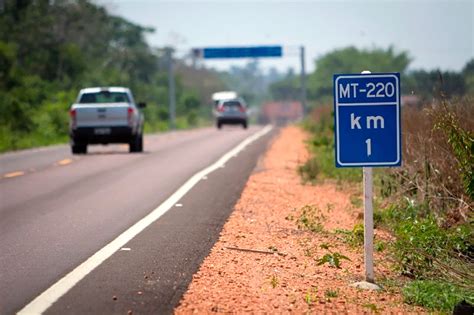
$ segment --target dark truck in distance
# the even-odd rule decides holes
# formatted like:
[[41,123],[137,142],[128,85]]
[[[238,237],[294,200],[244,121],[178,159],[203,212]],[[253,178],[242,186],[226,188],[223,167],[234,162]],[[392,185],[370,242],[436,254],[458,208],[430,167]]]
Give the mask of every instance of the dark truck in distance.
[[140,109],[145,107],[146,103],[136,103],[129,88],[121,87],[94,87],[92,88],[85,88],[80,91],[76,101],[70,108],[70,131],[71,149],[73,154],[83,154],[87,153],[87,145],[92,144],[128,143],[130,152],[143,152],[143,134],[144,116]]

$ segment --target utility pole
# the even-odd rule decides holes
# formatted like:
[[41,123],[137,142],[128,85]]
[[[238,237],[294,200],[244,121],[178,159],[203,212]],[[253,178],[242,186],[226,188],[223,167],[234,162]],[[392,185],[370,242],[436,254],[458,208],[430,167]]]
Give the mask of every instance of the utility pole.
[[169,125],[170,129],[176,129],[176,104],[175,81],[174,75],[173,58],[173,48],[167,47],[165,49],[167,61],[168,69],[168,78],[169,112]]
[[306,94],[306,83],[305,62],[305,48],[304,46],[300,46],[300,50],[301,68],[301,101],[303,109],[303,115],[306,115],[308,111],[307,105]]

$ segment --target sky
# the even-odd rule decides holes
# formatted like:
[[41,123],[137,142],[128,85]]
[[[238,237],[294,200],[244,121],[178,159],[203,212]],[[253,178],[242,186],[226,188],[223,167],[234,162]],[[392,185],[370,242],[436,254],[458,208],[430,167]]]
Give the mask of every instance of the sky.
[[[439,1],[434,0],[390,1],[386,0],[372,1],[355,0],[333,1],[283,1],[271,0],[249,1],[228,1],[220,0],[210,1],[96,0],[97,3],[105,6],[111,14],[118,15],[140,25],[154,27],[155,33],[146,36],[149,44],[154,47],[172,46],[176,48],[176,55],[180,57],[187,55],[192,48],[236,46],[275,45],[283,46],[284,56],[280,58],[270,58],[260,59],[261,66],[266,69],[274,67],[283,72],[290,67],[300,71],[299,47],[304,46],[306,52],[305,59],[307,71],[314,71],[315,59],[333,50],[351,46],[368,49],[376,47],[385,49],[392,45],[396,52],[407,51],[412,59],[409,69],[436,69],[457,71],[461,70],[468,60],[474,58],[474,0],[461,0]],[[242,66],[249,60],[226,59],[228,60],[203,60],[206,66],[223,70],[233,65]]]

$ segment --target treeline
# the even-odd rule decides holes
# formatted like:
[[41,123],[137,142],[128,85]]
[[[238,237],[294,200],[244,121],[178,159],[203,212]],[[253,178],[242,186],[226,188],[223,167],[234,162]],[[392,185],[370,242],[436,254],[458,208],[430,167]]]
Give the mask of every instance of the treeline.
[[[347,47],[330,52],[316,59],[315,64],[315,71],[308,75],[308,98],[314,102],[321,103],[331,102],[332,96],[332,78],[334,73],[359,73],[364,70],[369,70],[373,72],[398,72],[402,74],[401,84],[402,94],[416,96],[420,103],[432,100],[434,98],[445,97],[449,98],[467,95],[474,95],[474,59],[469,60],[461,72],[433,70],[429,71],[423,70],[409,70],[408,68],[412,60],[407,52],[397,52],[391,47],[384,49],[377,48],[371,49],[358,49],[354,47]],[[300,81],[298,76],[290,73],[286,78],[269,86],[273,99],[294,99],[299,97]]]
[[[123,18],[111,15],[102,7],[87,0],[35,0],[6,0],[0,8],[0,151],[29,147],[67,141],[68,109],[80,88],[91,86],[126,86],[132,89],[137,99],[149,103],[146,112],[146,131],[162,130],[168,128],[168,83],[164,53],[149,46],[145,40],[145,35],[155,30],[129,22]],[[177,86],[177,122],[179,128],[198,124],[205,119],[209,119],[206,99],[211,91],[225,88],[218,74],[207,70],[195,70],[181,63],[178,67]],[[180,79],[197,71],[201,80],[208,83],[204,89]]]

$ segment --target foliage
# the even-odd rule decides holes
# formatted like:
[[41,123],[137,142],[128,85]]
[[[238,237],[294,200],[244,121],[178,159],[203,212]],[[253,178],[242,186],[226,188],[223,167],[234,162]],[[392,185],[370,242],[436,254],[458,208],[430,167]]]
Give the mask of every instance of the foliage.
[[[468,299],[467,292],[474,292],[474,279],[472,272],[474,265],[474,246],[472,182],[473,166],[473,124],[472,98],[457,99],[444,97],[436,99],[423,108],[404,106],[402,112],[403,166],[398,168],[378,169],[375,173],[375,184],[380,193],[376,193],[374,221],[378,228],[384,228],[391,232],[395,240],[385,243],[375,243],[376,250],[385,251],[400,273],[412,279],[406,290],[407,301],[432,308],[434,310],[451,310],[454,302],[453,296]],[[300,174],[304,180],[313,182],[325,177],[337,178],[331,169],[326,169],[323,162],[325,158],[321,148],[328,147],[328,156],[333,154],[331,116],[330,108],[317,107],[312,113],[311,120],[303,125],[311,134],[309,145],[314,155],[307,163],[300,168]],[[360,245],[363,241],[363,227],[356,225],[353,230],[338,230],[346,242]],[[333,257],[332,252],[317,260],[321,263],[329,263]],[[446,287],[446,295],[440,299],[437,294]],[[350,176],[339,176],[340,181],[349,181]],[[353,198],[353,204],[357,205],[358,201]],[[334,169],[334,159],[331,163]]]
[[346,243],[353,247],[359,247],[364,244],[364,225],[359,223],[355,224],[352,230],[341,229],[337,229],[335,230],[335,234],[342,235],[342,240]]
[[474,296],[473,291],[468,291],[446,282],[426,280],[416,280],[408,284],[403,288],[402,292],[406,303],[418,305],[426,307],[432,310],[440,310],[452,313],[451,312],[456,304],[464,300],[471,304],[474,304]]
[[272,275],[270,282],[270,283],[272,287],[272,288],[276,288],[278,286],[279,282],[279,281],[276,275]]
[[369,70],[373,72],[404,72],[407,68],[411,60],[407,52],[403,52],[397,53],[393,47],[386,49],[375,48],[373,49],[361,50],[354,47],[349,47],[338,49],[320,57],[316,61],[316,69],[314,73],[310,74],[308,82],[309,86],[309,96],[322,101],[330,99],[333,93],[332,80],[334,74],[339,73],[359,73],[364,70]]
[[323,231],[323,225],[322,223],[325,219],[324,215],[320,213],[319,209],[315,206],[310,205],[306,205],[301,209],[301,213],[297,221],[298,229],[304,229],[308,230],[312,232],[319,232]]
[[322,265],[326,263],[327,263],[332,267],[334,267],[340,269],[341,264],[341,260],[350,260],[348,257],[341,254],[337,252],[332,252],[324,255],[324,256],[317,260],[317,265]]
[[339,296],[339,289],[334,289],[336,290],[331,289],[327,289],[325,292],[325,297],[328,298],[335,298]]
[[300,80],[291,68],[282,79],[273,83],[269,87],[272,98],[276,100],[295,100],[300,99],[301,93],[301,84]]
[[412,204],[418,206],[419,215],[424,216],[428,211],[438,220],[440,224],[448,226],[468,221],[474,205],[472,195],[474,155],[473,151],[474,113],[472,109],[472,100],[467,99],[456,101],[443,102],[436,106],[424,109],[406,108],[402,111],[402,119],[403,167],[388,169],[380,178],[381,195],[389,197],[393,200],[408,200]]
[[329,178],[333,178],[339,181],[343,180],[354,181],[360,181],[362,174],[359,169],[351,168],[335,168],[334,147],[333,120],[333,114],[329,106],[319,106],[312,112],[311,117],[304,122],[303,127],[311,133],[311,138],[309,142],[310,151],[313,153],[312,157],[298,168],[298,172],[301,176],[304,182],[315,183],[320,179]]
[[[89,0],[73,1],[62,0],[50,1],[24,1],[6,0],[0,18],[0,99],[0,151],[64,142],[67,140],[68,115],[67,110],[75,98],[79,89],[89,86],[126,86],[132,89],[137,101],[147,101],[148,106],[145,110],[146,131],[164,130],[168,128],[168,83],[166,69],[162,66],[165,59],[160,52],[151,48],[145,41],[145,35],[154,31],[150,28],[138,25],[119,17],[111,15],[102,7]],[[196,126],[210,120],[210,110],[205,101],[207,90],[200,91],[198,84],[181,84],[179,73],[188,73],[189,66],[181,65],[176,82],[178,127]],[[199,70],[201,82],[205,81],[211,88],[224,86],[217,74],[206,70]]]
[[434,70],[430,71],[420,70],[414,70],[402,76],[401,82],[402,86],[402,93],[406,95],[414,95],[420,98],[422,102],[430,101],[434,98],[439,98],[444,97],[449,98],[462,96],[466,94],[466,84],[465,79],[462,74],[450,71],[446,71]]
[[443,102],[439,113],[436,113],[435,122],[435,128],[443,133],[447,139],[447,143],[451,145],[452,152],[457,161],[459,170],[463,183],[466,194],[474,201],[474,130],[463,129],[460,125],[460,119],[455,112],[449,110],[447,103]]

